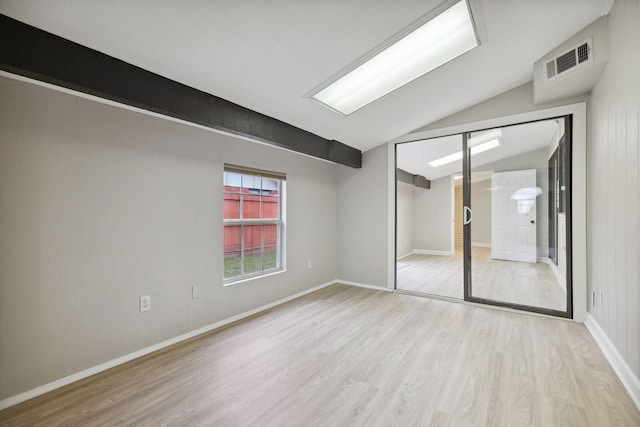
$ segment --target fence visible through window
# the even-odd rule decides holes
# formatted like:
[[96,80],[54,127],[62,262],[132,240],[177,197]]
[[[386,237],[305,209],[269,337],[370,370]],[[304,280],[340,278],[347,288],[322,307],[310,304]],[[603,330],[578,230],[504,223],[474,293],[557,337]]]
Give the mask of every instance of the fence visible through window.
[[279,178],[250,173],[242,173],[235,170],[231,171],[225,170],[224,179],[223,219],[224,223],[224,282],[236,281],[241,278],[250,277],[282,269],[282,194],[285,180]]

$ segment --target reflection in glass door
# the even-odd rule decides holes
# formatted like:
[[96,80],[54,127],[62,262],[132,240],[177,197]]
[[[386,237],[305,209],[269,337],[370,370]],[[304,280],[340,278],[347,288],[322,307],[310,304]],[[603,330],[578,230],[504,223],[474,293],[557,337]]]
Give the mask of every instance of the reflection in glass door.
[[[564,118],[506,127],[485,132],[476,132],[469,135],[467,157],[469,172],[465,188],[468,193],[465,201],[473,213],[472,220],[465,230],[469,261],[466,300],[481,302],[570,317],[570,290],[567,285],[567,225],[566,214],[558,209],[559,205],[566,205],[567,190],[565,168],[557,168],[563,172],[549,174],[549,164],[557,150],[564,150],[566,143]],[[495,150],[491,149],[482,154],[473,152],[489,140],[494,140]],[[550,252],[551,242],[556,249]],[[553,206],[548,201],[557,201]]]
[[462,134],[445,137],[404,143],[396,145],[396,287],[401,290],[463,300],[462,219]]

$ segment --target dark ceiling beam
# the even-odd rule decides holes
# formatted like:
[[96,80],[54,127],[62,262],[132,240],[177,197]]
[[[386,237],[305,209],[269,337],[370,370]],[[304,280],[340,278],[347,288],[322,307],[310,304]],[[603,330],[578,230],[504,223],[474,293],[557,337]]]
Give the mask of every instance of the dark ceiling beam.
[[328,140],[294,126],[145,70],[95,50],[86,47],[0,14],[0,69],[15,74],[96,96],[225,132],[245,137],[297,152],[356,168],[360,168],[362,164],[362,152],[335,140]]
[[396,180],[402,182],[421,188],[430,189],[430,180],[423,176],[411,174],[411,173],[397,167],[396,172]]

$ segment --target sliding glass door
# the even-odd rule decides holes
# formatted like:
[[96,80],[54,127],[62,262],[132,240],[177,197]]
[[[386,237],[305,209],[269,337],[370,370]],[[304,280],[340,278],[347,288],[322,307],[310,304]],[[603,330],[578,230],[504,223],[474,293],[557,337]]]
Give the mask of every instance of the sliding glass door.
[[[418,189],[402,182],[397,184],[397,248],[401,246],[400,238],[405,243],[397,263],[397,288],[404,290],[567,317],[571,317],[570,177],[571,117],[558,118],[467,133],[446,138],[457,142],[446,149],[442,138],[430,140],[432,151],[422,152],[426,145],[407,145],[397,147],[397,162],[411,168],[406,158],[427,160],[421,172],[432,177],[429,188]],[[451,235],[449,243],[437,236]],[[417,175],[414,170],[406,171],[410,177]],[[430,248],[439,242],[445,242],[437,249]]]
[[[465,205],[470,214],[465,229],[465,242],[467,273],[465,277],[466,300],[521,309],[567,317],[571,317],[571,291],[567,273],[570,248],[568,236],[567,205],[570,187],[567,182],[565,150],[569,139],[571,122],[569,117],[512,126],[467,134],[465,152]],[[484,144],[501,148],[506,154],[489,158],[491,148],[486,150],[486,157],[479,153]],[[549,175],[549,161],[556,155],[556,173]],[[550,241],[555,249],[550,251]]]

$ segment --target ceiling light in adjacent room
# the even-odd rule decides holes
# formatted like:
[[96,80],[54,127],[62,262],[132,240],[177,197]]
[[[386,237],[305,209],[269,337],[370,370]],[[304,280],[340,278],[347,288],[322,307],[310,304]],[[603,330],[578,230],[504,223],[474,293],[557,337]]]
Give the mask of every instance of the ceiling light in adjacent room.
[[[437,167],[457,161],[463,159],[463,151],[457,152],[432,161],[428,162],[429,165],[433,167]],[[500,142],[499,139],[493,139],[486,142],[477,145],[470,148],[471,156],[500,146]]]
[[437,167],[457,161],[462,159],[463,155],[462,151],[460,151],[449,155],[445,156],[441,158],[428,162],[429,165],[433,167]]
[[451,6],[428,20],[375,55],[330,84],[312,94],[312,98],[340,113],[348,115],[421,76],[452,60],[479,45],[467,0],[446,3]]
[[478,145],[474,146],[473,145],[470,149],[471,155],[474,155],[491,149],[496,148],[500,145],[500,141],[497,139],[493,139]]

